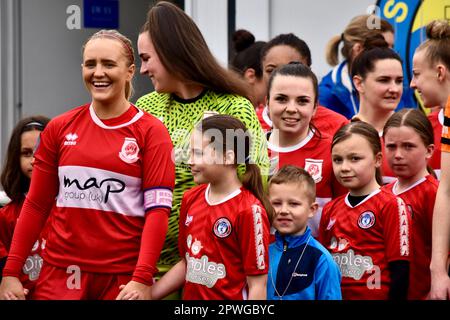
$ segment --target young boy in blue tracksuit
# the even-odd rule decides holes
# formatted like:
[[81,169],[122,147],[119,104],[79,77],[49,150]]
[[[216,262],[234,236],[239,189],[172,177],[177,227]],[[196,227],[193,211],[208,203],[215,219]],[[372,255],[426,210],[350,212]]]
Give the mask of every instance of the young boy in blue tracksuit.
[[313,217],[319,205],[315,202],[315,184],[313,179],[304,169],[290,165],[284,167],[273,176],[269,182],[269,199],[275,211],[275,215],[273,219],[273,227],[277,230],[275,234],[275,242],[269,246],[269,269],[267,289],[267,300],[341,300],[341,275],[338,267],[329,253],[318,241],[314,239],[307,224],[309,218]]

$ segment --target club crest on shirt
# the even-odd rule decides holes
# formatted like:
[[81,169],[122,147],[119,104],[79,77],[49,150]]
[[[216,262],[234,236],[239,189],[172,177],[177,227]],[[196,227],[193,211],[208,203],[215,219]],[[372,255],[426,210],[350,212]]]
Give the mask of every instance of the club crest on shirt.
[[227,218],[223,217],[221,218],[220,218],[215,222],[213,227],[213,231],[216,236],[220,238],[225,238],[229,236],[231,234],[232,228],[230,221]]
[[358,222],[358,226],[363,229],[368,229],[372,227],[375,223],[375,216],[373,212],[369,211],[364,211],[359,217]]
[[119,154],[120,159],[127,163],[132,163],[136,162],[139,158],[138,153],[139,155],[139,147],[135,138],[125,138],[124,144],[122,146],[121,150]]
[[322,172],[323,160],[315,159],[305,159],[305,168],[304,168],[311,176],[314,179],[315,183],[319,183],[322,179]]

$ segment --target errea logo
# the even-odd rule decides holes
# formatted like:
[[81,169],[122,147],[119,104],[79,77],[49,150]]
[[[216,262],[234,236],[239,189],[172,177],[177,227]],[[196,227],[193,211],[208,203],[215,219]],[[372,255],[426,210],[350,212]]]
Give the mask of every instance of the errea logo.
[[65,146],[72,146],[76,145],[77,142],[75,141],[78,139],[78,135],[75,133],[70,133],[65,136],[66,141],[64,143]]

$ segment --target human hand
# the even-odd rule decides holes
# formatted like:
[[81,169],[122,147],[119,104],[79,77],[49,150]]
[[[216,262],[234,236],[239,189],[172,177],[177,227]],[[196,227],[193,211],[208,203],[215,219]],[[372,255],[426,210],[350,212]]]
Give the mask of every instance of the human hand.
[[0,285],[0,300],[25,300],[25,298],[29,291],[28,289],[24,289],[22,284],[18,278],[16,277],[6,276],[5,278],[4,276]]
[[433,275],[432,273],[431,283],[431,287],[430,292],[428,298],[430,300],[450,300],[450,278],[447,273],[443,272]]
[[125,285],[121,285],[119,288],[120,292],[116,299],[117,300],[151,300],[152,298],[151,292],[152,288],[153,287],[134,281],[130,281]]

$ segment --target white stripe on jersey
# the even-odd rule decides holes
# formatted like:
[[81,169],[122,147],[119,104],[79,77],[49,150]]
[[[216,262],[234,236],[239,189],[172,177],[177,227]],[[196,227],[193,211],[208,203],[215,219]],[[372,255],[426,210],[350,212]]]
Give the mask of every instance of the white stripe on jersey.
[[143,203],[143,198],[141,178],[125,175],[110,171],[95,168],[78,166],[60,166],[58,170],[60,186],[57,198],[57,207],[92,209],[96,210],[114,212],[128,216],[143,217],[145,215]]
[[434,169],[434,171],[437,177],[437,181],[438,179],[440,182],[441,174],[441,169]]

